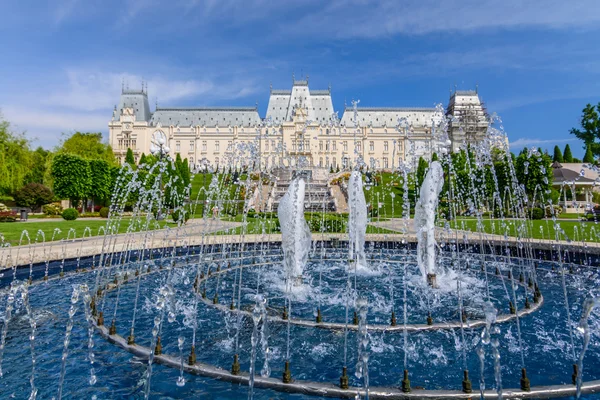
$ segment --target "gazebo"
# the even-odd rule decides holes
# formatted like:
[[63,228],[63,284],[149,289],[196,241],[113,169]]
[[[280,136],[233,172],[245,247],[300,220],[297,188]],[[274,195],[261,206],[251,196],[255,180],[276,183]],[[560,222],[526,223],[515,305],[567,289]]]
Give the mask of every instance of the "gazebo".
[[585,212],[589,208],[593,207],[593,192],[600,192],[600,174],[595,170],[590,168],[589,164],[583,163],[563,163],[555,162],[552,164],[553,172],[553,187],[561,193],[561,198],[558,204],[563,207],[564,212],[569,213]]

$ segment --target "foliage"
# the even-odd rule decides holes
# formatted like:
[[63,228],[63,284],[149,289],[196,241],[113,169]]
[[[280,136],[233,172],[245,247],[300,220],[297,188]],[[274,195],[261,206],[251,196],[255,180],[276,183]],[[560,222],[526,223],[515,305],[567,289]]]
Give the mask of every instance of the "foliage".
[[12,194],[26,183],[27,176],[31,173],[32,159],[28,141],[23,134],[15,134],[11,132],[9,123],[3,120],[0,114],[0,195],[4,197]]
[[109,163],[107,161],[100,159],[89,160],[90,172],[90,179],[91,183],[90,190],[86,196],[99,198],[106,201],[110,194],[112,183],[112,177]]
[[566,144],[563,154],[563,159],[565,163],[572,163],[574,162],[571,150],[569,144]]
[[586,152],[584,156],[583,161],[585,163],[594,163],[595,161],[594,156],[592,152],[592,149],[590,145],[589,144],[586,148]]
[[64,220],[71,221],[76,220],[79,216],[79,212],[74,208],[67,208],[62,212],[62,216]]
[[591,149],[591,152],[596,156],[600,156],[600,119],[599,115],[600,107],[600,103],[595,107],[588,103],[582,111],[582,114],[580,118],[580,125],[581,129],[573,128],[569,132],[583,141],[587,148]]
[[14,198],[17,205],[30,208],[34,211],[43,205],[49,203],[54,199],[54,195],[51,189],[39,183],[29,183],[14,193]]
[[42,212],[47,215],[50,216],[61,215],[63,210],[59,203],[50,203],[52,204],[47,204],[42,206]]
[[89,196],[92,184],[91,178],[90,165],[88,161],[77,155],[63,153],[55,156],[52,165],[52,174],[54,178],[54,192],[60,198],[68,198],[74,203]]
[[100,159],[109,163],[109,165],[116,165],[117,162],[112,149],[109,145],[102,142],[102,133],[88,133],[76,132],[62,141],[62,145],[57,149],[57,153],[66,153],[80,156],[80,157],[88,159]]
[[426,172],[429,166],[429,163],[422,157],[420,157],[418,163],[416,175],[416,179],[417,187],[419,187],[420,188],[424,180]]
[[143,152],[140,157],[139,162],[139,163],[137,164],[142,165],[146,163],[146,156]]
[[525,148],[518,156],[515,163],[515,170],[518,180],[524,188],[531,202],[535,201],[545,203],[544,200],[550,192],[553,176],[551,165],[552,161],[548,154],[543,154],[536,150],[531,151]]
[[187,210],[178,208],[171,213],[172,220],[176,223],[178,223],[181,221],[184,225],[189,220],[190,216],[190,212]]
[[529,214],[531,219],[538,220],[543,218],[545,213],[543,209],[538,207],[534,207],[533,209],[532,207]]
[[51,153],[39,146],[35,151],[31,152],[31,168],[29,172],[25,178],[25,183],[36,183],[49,185],[47,177],[48,167],[47,162],[50,157],[51,159]]
[[108,207],[102,207],[99,211],[99,213],[100,217],[104,218],[108,218],[109,214],[109,210],[110,211]]
[[558,145],[557,144],[554,148],[554,152],[553,161],[556,162],[562,163],[564,162],[563,155]]
[[131,148],[128,148],[126,154],[125,159],[125,163],[126,163],[132,166],[135,166],[135,160],[133,152]]

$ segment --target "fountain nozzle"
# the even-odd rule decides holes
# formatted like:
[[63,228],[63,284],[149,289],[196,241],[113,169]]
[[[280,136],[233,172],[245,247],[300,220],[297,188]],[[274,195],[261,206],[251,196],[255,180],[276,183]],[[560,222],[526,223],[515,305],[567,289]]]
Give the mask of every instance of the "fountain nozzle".
[[429,286],[433,288],[437,288],[438,287],[437,282],[437,275],[433,273],[428,273],[427,276],[427,282]]
[[289,366],[290,363],[288,359],[286,362],[285,360],[285,364],[282,381],[284,383],[290,383],[292,382],[291,373]]
[[525,368],[522,368],[522,378],[521,376],[520,382],[521,390],[529,392],[531,390],[530,385],[530,381],[527,376]]
[[235,354],[234,357],[234,361],[232,365],[231,373],[234,375],[238,375],[240,372],[240,367],[239,358],[238,354]]
[[404,376],[402,382],[402,391],[405,393],[410,393],[411,391],[410,381],[408,375],[408,371],[406,368],[404,371]]
[[343,368],[342,375],[340,378],[340,388],[343,389],[348,389],[349,385],[349,379],[347,373],[347,368],[345,365]]
[[462,382],[462,391],[465,393],[472,393],[472,384],[469,378],[469,375],[468,370],[464,370],[464,378]]

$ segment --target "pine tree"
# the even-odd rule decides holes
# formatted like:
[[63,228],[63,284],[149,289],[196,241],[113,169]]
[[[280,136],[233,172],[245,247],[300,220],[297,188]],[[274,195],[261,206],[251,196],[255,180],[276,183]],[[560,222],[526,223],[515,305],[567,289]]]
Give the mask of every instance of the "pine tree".
[[146,157],[144,153],[142,153],[139,160],[139,165],[141,165],[145,164],[147,160],[146,161]]
[[557,145],[554,147],[554,151],[553,162],[556,162],[563,163],[564,161],[563,155],[558,145]]
[[585,163],[593,163],[595,162],[593,154],[591,148],[591,146],[587,146],[586,148],[586,152],[584,156],[583,161]]
[[439,159],[437,153],[434,152],[431,159],[432,163],[434,161],[438,161]]
[[125,159],[125,162],[133,166],[134,164],[135,166],[135,160],[132,149],[130,148],[128,148]]
[[563,159],[565,163],[573,163],[573,157],[569,144],[566,144],[563,154]]

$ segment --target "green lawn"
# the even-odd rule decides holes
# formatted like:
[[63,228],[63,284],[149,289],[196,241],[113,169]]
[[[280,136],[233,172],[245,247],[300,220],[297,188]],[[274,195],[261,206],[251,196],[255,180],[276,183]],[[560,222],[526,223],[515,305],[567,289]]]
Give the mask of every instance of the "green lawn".
[[[97,236],[99,232],[103,235],[103,230],[100,230],[101,227],[106,227],[107,219],[66,221],[61,219],[52,219],[51,221],[29,222],[10,222],[0,223],[0,243],[4,237],[4,242],[13,245],[19,245],[23,231],[27,232],[32,243],[36,241],[36,236],[38,242],[42,242],[42,236],[37,232],[41,230],[45,236],[45,241],[51,241],[54,234],[54,240],[66,239],[71,229],[73,229],[69,238],[81,238],[84,234],[88,237],[90,232],[85,232],[86,228],[90,228],[92,236]],[[131,219],[124,218],[119,227],[119,233],[125,233]],[[167,224],[170,226],[176,226],[171,222],[162,221],[160,225],[154,228],[160,228]],[[26,235],[24,235],[21,244],[28,244],[28,240]],[[60,232],[54,233],[55,228],[59,228]]]
[[[556,230],[552,220],[526,220],[524,224],[522,220],[506,220],[504,223],[499,220],[494,220],[484,219],[482,222],[484,232],[502,235],[516,236],[519,231],[523,232],[522,237],[530,237],[536,239],[543,239],[556,240],[556,231],[558,230],[560,240],[575,240],[579,241],[584,240],[592,242],[600,242],[600,224],[590,221],[557,221]],[[452,227],[458,229],[466,229],[474,232],[478,231],[477,226],[477,219],[472,219],[461,218],[450,223]]]

